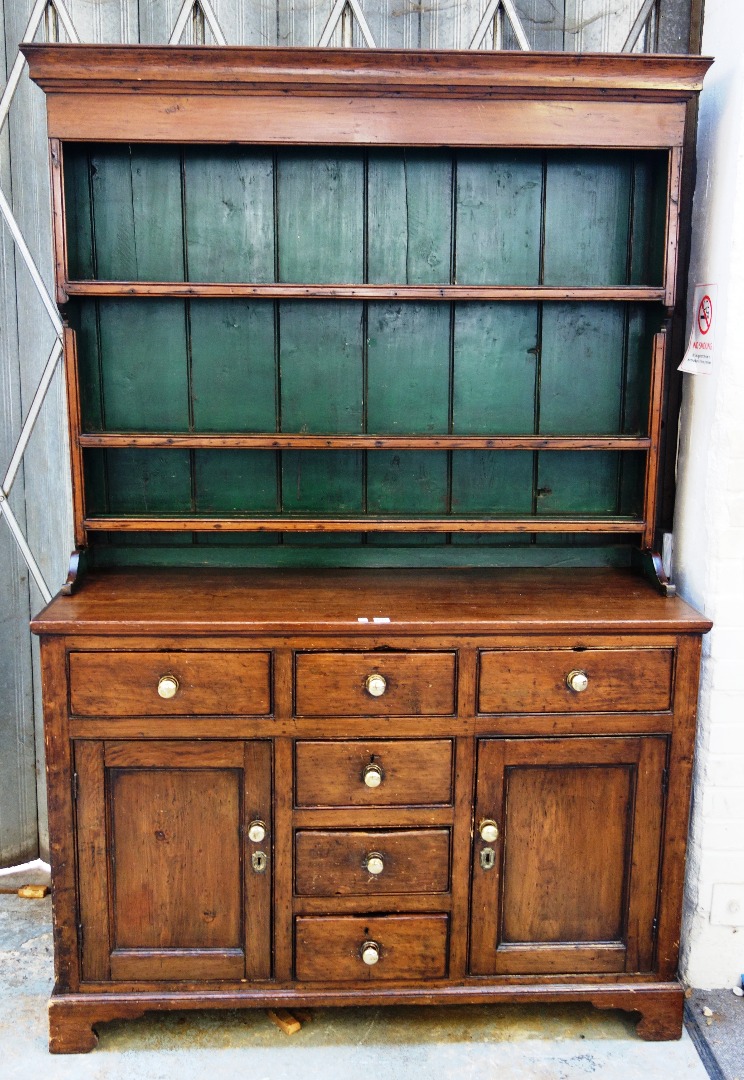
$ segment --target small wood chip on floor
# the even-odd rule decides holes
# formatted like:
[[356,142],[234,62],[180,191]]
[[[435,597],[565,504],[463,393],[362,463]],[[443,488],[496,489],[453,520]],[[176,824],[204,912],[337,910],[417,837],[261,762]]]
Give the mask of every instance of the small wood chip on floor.
[[295,1014],[288,1009],[267,1009],[266,1013],[270,1020],[287,1035],[292,1035],[301,1030],[302,1024]]
[[36,885],[28,884],[17,889],[17,895],[22,898],[29,899],[42,899],[50,892],[49,885]]

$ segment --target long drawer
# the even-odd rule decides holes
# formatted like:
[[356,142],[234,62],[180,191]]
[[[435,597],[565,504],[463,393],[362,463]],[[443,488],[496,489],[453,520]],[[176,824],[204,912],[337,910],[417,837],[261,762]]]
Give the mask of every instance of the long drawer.
[[81,716],[176,715],[264,715],[270,713],[270,654],[266,652],[155,651],[81,652],[69,653],[70,704],[72,712]]
[[480,658],[478,708],[481,713],[593,712],[643,712],[668,710],[671,706],[674,650],[668,648],[503,650],[482,651]]
[[450,844],[450,830],[446,828],[411,829],[385,830],[299,830],[295,838],[295,892],[301,896],[366,896],[384,894],[443,892],[449,890]]
[[456,662],[454,652],[374,652],[302,653],[295,655],[295,711],[297,716],[361,716],[452,715],[455,711]]
[[384,740],[297,741],[295,751],[296,806],[301,807],[341,807],[427,805],[451,804],[453,795],[453,743],[450,739]]
[[299,981],[319,981],[326,983],[407,979],[433,979],[446,977],[447,971],[448,917],[445,913],[421,915],[349,916],[302,916],[295,919],[296,977]]

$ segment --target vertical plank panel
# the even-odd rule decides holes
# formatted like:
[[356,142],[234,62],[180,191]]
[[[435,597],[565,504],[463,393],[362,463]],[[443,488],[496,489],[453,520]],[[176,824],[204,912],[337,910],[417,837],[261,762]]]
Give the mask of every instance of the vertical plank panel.
[[368,310],[367,376],[368,380],[367,411],[367,429],[372,433],[445,434],[448,430],[449,396],[449,351],[450,305],[445,303],[384,303],[370,302]]
[[191,476],[189,452],[181,450],[133,449],[105,450],[109,506],[112,513],[139,514],[188,513],[191,508]]
[[538,305],[530,303],[473,303],[455,304],[453,412],[453,432],[457,434],[531,434],[535,428],[535,403],[538,337]]
[[138,41],[139,21],[138,4],[136,0],[65,0],[66,6],[81,41],[87,43],[130,43],[135,45]]
[[272,451],[255,450],[195,450],[194,455],[195,512],[204,514],[219,513],[261,512],[272,513],[278,510],[277,495],[276,454]]
[[71,144],[65,148],[64,175],[66,231],[69,276],[73,279],[87,280],[95,277],[93,244],[90,163],[88,153],[82,147]]
[[543,313],[539,430],[543,434],[616,434],[620,431],[621,416],[624,339],[624,310],[621,304],[587,304],[580,307],[574,304],[545,303]]
[[[32,653],[27,629],[31,602],[28,570],[4,521],[0,519],[0,586],[3,598],[0,625],[0,760],[3,764],[0,788],[0,866],[12,865],[38,856],[38,846]],[[16,267],[14,245],[5,226],[0,229],[0,400],[0,460],[4,467],[11,457],[23,419],[22,380],[16,307]],[[6,193],[11,189],[10,137],[7,124],[0,134],[0,180]],[[22,528],[26,527],[25,499],[27,479],[22,468],[17,476],[10,504]],[[15,58],[16,40],[9,35],[5,44],[0,71],[4,80]],[[0,21],[0,36],[9,20],[7,13],[4,21]]]
[[138,0],[139,24],[139,41],[144,44],[164,44],[168,42],[182,4],[182,0]]
[[269,282],[274,280],[274,231],[273,164],[272,155],[241,148],[193,148],[184,151],[184,174],[187,258],[188,276],[190,281]]
[[278,0],[253,0],[249,3],[239,3],[234,0],[214,0],[212,5],[221,28],[229,45],[264,46],[273,46],[277,44],[278,19]]
[[160,300],[113,299],[100,303],[100,341],[105,421],[107,428],[114,430],[152,431],[189,430],[189,420],[185,309],[184,301],[172,299]]
[[288,513],[345,514],[361,513],[363,506],[363,453],[352,451],[284,451],[282,455],[282,496],[283,510]]
[[660,153],[636,155],[633,165],[633,192],[631,248],[632,256],[630,269],[629,284],[636,285],[660,286],[663,282],[666,189],[667,183],[667,155]]
[[363,427],[362,303],[352,301],[324,302],[320,300],[279,304],[280,317],[281,430],[323,433],[360,433]]
[[544,283],[548,285],[603,286],[624,285],[627,281],[627,261],[630,210],[631,155],[620,152],[573,152],[567,153],[552,153],[548,156],[545,203]]
[[447,453],[442,451],[375,451],[368,454],[367,475],[367,504],[370,513],[390,514],[405,513],[440,515],[447,511]]
[[274,303],[270,301],[231,300],[191,301],[189,306],[190,322],[190,358],[193,421],[196,431],[273,431],[276,426],[276,403]]
[[617,452],[596,451],[591,453],[576,451],[550,451],[538,453],[537,513],[545,515],[556,514],[612,514],[617,512],[617,478],[621,455]]
[[646,434],[648,430],[649,383],[653,348],[653,333],[662,326],[662,314],[659,309],[638,305],[628,305],[627,318],[627,337],[625,366],[624,409],[622,430],[624,434]]
[[370,152],[368,167],[368,281],[375,283],[449,283],[451,276],[451,243],[452,162],[450,155],[436,152],[398,151]]
[[281,151],[277,162],[279,280],[285,282],[350,283],[363,281],[364,191],[364,173],[363,156],[360,151],[335,149],[321,153],[317,151]]
[[542,157],[532,152],[475,151],[457,153],[456,235],[456,281],[461,284],[494,284],[533,285],[539,283],[542,182]]
[[77,345],[79,374],[79,384],[83,430],[92,431],[103,430],[104,422],[100,364],[100,341],[98,323],[98,302],[86,298],[82,299],[78,307]]
[[184,264],[180,152],[174,148],[150,146],[142,148],[123,146],[94,150],[91,155],[93,206],[96,241],[97,274],[104,280],[184,280]]
[[[60,367],[55,375],[24,457],[23,487],[16,487],[10,500],[44,576],[53,591],[65,579],[73,540],[64,380]],[[4,189],[12,204],[14,214],[50,295],[54,296],[50,206],[49,155],[44,94],[22,74],[6,127],[11,179]],[[21,413],[26,415],[56,336],[36,289],[22,262],[17,258],[15,310],[1,328],[12,343],[17,331],[17,366]],[[30,0],[5,5],[3,24],[8,68],[13,63],[32,8]],[[40,853],[48,851],[44,767],[37,769]],[[35,741],[38,748],[44,745],[38,659],[33,660]],[[42,605],[42,599],[34,583],[30,584],[30,609],[36,612]],[[30,731],[23,732],[21,759],[29,752],[32,738]],[[35,845],[31,821],[23,845],[31,850]],[[27,635],[25,617],[17,633]],[[32,655],[38,657],[38,643],[32,642]],[[23,769],[14,782],[25,784]],[[24,591],[27,586],[25,567],[22,571]]]
[[[371,0],[361,0],[361,6],[377,48],[417,48],[420,44],[420,26],[422,18],[421,6],[411,0]],[[327,13],[330,9],[330,4],[324,2],[321,9]],[[284,3],[291,3],[293,0],[279,0]]]
[[456,514],[530,514],[532,507],[533,453],[529,451],[452,451],[452,512]]

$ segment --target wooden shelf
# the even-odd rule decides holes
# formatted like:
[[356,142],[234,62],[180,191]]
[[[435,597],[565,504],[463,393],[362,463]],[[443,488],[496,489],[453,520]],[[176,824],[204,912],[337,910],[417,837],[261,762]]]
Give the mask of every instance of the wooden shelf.
[[601,533],[614,534],[643,533],[645,522],[635,517],[519,517],[506,519],[461,517],[433,518],[370,516],[353,517],[243,516],[239,517],[171,516],[99,516],[86,518],[83,525],[89,531],[159,532],[298,532],[329,533],[358,531],[375,532],[483,533]]
[[600,450],[645,451],[651,447],[651,438],[642,436],[552,436],[542,435],[494,436],[472,435],[404,435],[347,434],[337,435],[291,433],[145,433],[109,432],[105,433],[80,433],[77,443],[83,448],[139,449],[263,449],[270,450],[293,449],[343,449],[362,450],[366,449],[519,450]]
[[87,281],[64,281],[59,288],[66,296],[209,298],[244,297],[280,299],[437,300],[477,301],[498,300],[536,300],[633,301],[664,302],[666,294],[664,287],[626,286],[593,288],[593,287],[439,284],[410,285],[404,284],[349,284],[255,283],[116,281],[91,280]]

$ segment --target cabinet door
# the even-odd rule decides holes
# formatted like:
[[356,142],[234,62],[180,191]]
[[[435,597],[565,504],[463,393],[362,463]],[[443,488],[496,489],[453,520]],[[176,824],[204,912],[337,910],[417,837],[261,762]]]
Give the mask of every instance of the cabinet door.
[[[659,866],[666,739],[659,737],[611,738],[483,739],[478,746],[470,969],[473,974],[526,974],[648,971],[652,969]],[[491,820],[499,834],[495,840],[481,839],[482,822]]]
[[[84,980],[218,980],[261,979],[270,978],[270,848],[271,747],[268,742],[79,741],[74,749],[77,780],[77,843],[82,970]],[[266,824],[265,840],[252,842],[246,825],[256,818]]]

